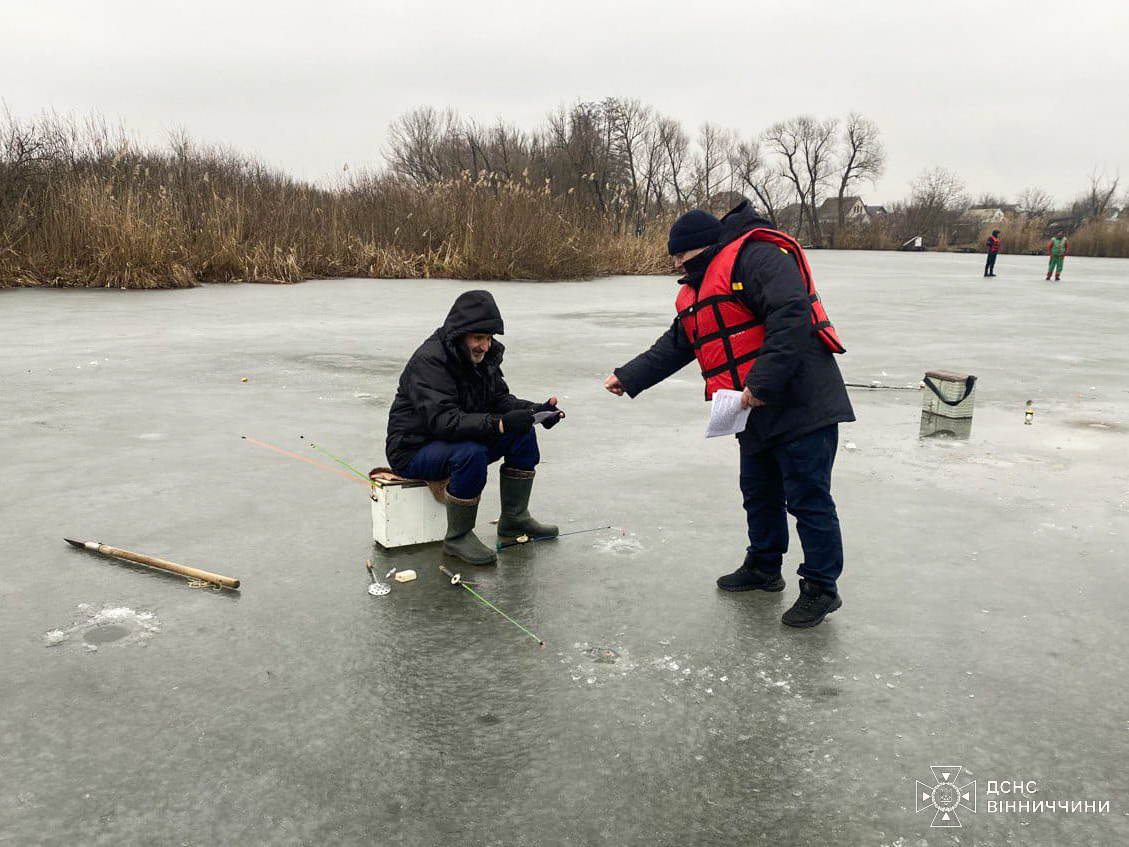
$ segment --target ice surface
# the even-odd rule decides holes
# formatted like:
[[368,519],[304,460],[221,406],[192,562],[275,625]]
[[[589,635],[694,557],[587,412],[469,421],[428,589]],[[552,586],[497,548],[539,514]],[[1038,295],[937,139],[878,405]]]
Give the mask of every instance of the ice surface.
[[[0,686],[0,817],[11,844],[369,844],[429,844],[678,845],[703,843],[938,844],[907,789],[938,761],[959,761],[983,779],[1035,778],[1059,799],[1114,799],[1128,794],[1124,650],[1129,575],[1122,560],[1129,520],[1129,395],[1120,389],[1129,370],[1129,263],[1076,259],[1070,285],[1043,288],[1038,257],[1009,257],[989,289],[975,257],[812,252],[816,282],[849,352],[837,360],[849,382],[915,385],[927,368],[963,368],[980,376],[972,439],[961,444],[919,442],[920,397],[915,391],[851,390],[858,421],[842,428],[833,484],[846,546],[842,609],[813,631],[787,631],[779,619],[794,597],[802,550],[794,534],[785,561],[786,592],[722,594],[712,581],[741,562],[747,542],[732,439],[703,444],[701,378],[689,368],[631,401],[602,391],[602,378],[669,327],[674,289],[668,277],[535,285],[422,281],[330,281],[291,286],[211,286],[189,291],[0,291],[0,383],[5,387],[0,443],[4,685]],[[298,451],[304,433],[355,464],[380,464],[385,414],[403,361],[440,322],[456,293],[479,286],[492,289],[506,318],[506,380],[519,397],[568,396],[568,419],[538,437],[542,455],[531,507],[537,517],[577,529],[614,523],[627,534],[579,535],[509,553],[476,577],[482,594],[547,641],[546,650],[437,573],[435,547],[386,552],[373,548],[365,487],[242,443],[243,433]],[[977,815],[960,835],[962,844],[1125,844],[1126,816]],[[164,556],[243,578],[241,595],[191,590],[182,581],[71,549],[58,538],[63,532]],[[419,572],[418,583],[377,602],[360,590],[365,559]],[[87,652],[81,626],[126,626],[131,634]],[[491,544],[498,502],[493,465],[477,532]],[[617,662],[596,662],[590,648],[613,648]],[[631,320],[588,319],[593,305]],[[1024,402],[1036,400],[1036,425],[1023,425]]]

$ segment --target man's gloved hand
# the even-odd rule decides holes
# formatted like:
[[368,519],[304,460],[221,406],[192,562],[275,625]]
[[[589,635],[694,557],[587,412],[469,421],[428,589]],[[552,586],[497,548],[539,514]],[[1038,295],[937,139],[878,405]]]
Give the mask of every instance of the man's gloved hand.
[[533,412],[525,409],[517,409],[503,414],[499,420],[500,433],[520,435],[530,432],[534,424]]
[[542,420],[542,424],[546,429],[550,429],[558,423],[565,417],[565,413],[556,406],[557,397],[550,397],[545,403],[535,404],[531,411],[535,413],[546,412],[553,412],[557,415]]

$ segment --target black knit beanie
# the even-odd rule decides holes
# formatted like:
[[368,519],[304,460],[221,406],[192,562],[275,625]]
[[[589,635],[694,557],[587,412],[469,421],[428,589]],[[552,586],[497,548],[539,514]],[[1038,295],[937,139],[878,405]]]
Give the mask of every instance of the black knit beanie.
[[709,213],[698,209],[694,209],[680,216],[671,227],[668,242],[668,254],[673,255],[698,248],[711,246],[715,244],[720,234],[720,221]]

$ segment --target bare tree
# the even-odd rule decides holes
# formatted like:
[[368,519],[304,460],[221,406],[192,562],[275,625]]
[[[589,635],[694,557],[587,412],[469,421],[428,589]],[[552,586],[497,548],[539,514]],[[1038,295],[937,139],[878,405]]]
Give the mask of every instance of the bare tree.
[[967,196],[964,182],[953,172],[943,167],[938,166],[923,171],[911,186],[911,200],[906,210],[908,221],[921,233],[940,241],[945,239],[952,221],[953,214],[967,204]]
[[762,137],[769,149],[783,160],[780,173],[783,178],[790,182],[795,195],[799,211],[796,232],[797,236],[802,232],[805,218],[807,191],[807,183],[803,175],[802,157],[800,152],[803,127],[801,118],[793,118],[786,121],[778,122],[765,131]]
[[668,184],[674,193],[676,206],[680,210],[686,207],[687,192],[684,187],[684,172],[689,149],[689,140],[678,121],[663,117],[657,123],[661,148],[669,166],[667,170]]
[[760,143],[755,139],[739,143],[733,150],[730,166],[735,181],[741,188],[752,192],[765,215],[774,225],[778,225],[779,211],[787,200],[788,187],[781,173],[770,166]]
[[1090,177],[1090,184],[1085,197],[1085,215],[1099,221],[1105,220],[1107,209],[1116,193],[1119,186],[1119,173],[1110,180],[1104,169],[1099,173],[1095,166]]
[[627,192],[628,204],[627,212],[634,217],[635,230],[641,229],[643,211],[646,201],[645,196],[648,186],[643,185],[644,170],[650,163],[647,157],[647,141],[653,122],[653,111],[636,99],[607,98],[603,104],[613,141],[611,150],[621,166],[623,186]]
[[495,174],[495,180],[512,180],[523,171],[528,161],[529,138],[523,131],[512,125],[508,125],[500,120],[492,128],[489,135],[494,161],[491,171]]
[[819,121],[806,116],[801,119],[801,148],[808,180],[808,199],[812,229],[812,236],[815,244],[821,245],[823,240],[821,224],[818,216],[819,192],[827,180],[834,155],[835,135],[839,119],[830,119]]
[[656,214],[664,214],[665,188],[669,181],[670,166],[663,148],[661,131],[657,123],[652,121],[647,130],[642,144],[643,158],[641,172],[641,178],[643,195],[640,216],[643,222],[648,219],[653,209]]
[[411,111],[394,121],[389,128],[386,158],[393,173],[421,185],[439,180],[446,176],[441,149],[445,140],[460,133],[458,115],[450,110],[439,112],[428,106]]
[[574,189],[576,194],[593,202],[602,213],[608,210],[607,195],[612,138],[601,104],[576,103],[570,110],[560,109],[549,117],[547,133],[549,142],[558,161],[561,187]]
[[712,210],[712,198],[729,179],[728,168],[735,142],[735,133],[708,122],[700,127],[698,141],[701,154],[696,167],[695,181],[701,193],[698,204],[707,209]]
[[885,151],[880,139],[880,132],[876,124],[853,111],[848,117],[842,140],[842,154],[838,193],[838,227],[843,228],[846,223],[846,211],[844,200],[852,186],[861,182],[874,182],[882,175],[885,165]]
[[466,144],[469,160],[465,169],[470,175],[472,179],[477,180],[482,172],[488,173],[493,170],[488,131],[472,120],[467,122],[463,130],[463,137]]
[[1003,196],[990,192],[985,192],[978,197],[973,205],[983,208],[990,208],[994,207],[998,208],[1007,205],[1006,200]]
[[1043,217],[1052,209],[1054,201],[1049,193],[1039,187],[1027,187],[1017,196],[1017,204],[1022,212],[1032,217]]

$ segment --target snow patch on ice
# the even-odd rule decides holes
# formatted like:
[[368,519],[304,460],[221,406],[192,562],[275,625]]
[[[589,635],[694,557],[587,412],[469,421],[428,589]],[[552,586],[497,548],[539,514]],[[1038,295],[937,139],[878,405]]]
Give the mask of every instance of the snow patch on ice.
[[[152,612],[134,610],[128,607],[105,607],[95,611],[91,605],[83,603],[77,607],[82,617],[67,627],[56,627],[43,635],[45,646],[52,647],[71,642],[82,645],[87,652],[97,652],[99,643],[115,645],[138,644],[142,646],[151,635],[161,631],[160,623]],[[109,638],[97,638],[97,632],[100,627],[116,627]],[[90,643],[84,640],[91,635]]]
[[644,549],[643,544],[633,538],[623,537],[608,539],[595,542],[594,545],[601,553],[624,555],[633,555],[640,552]]

